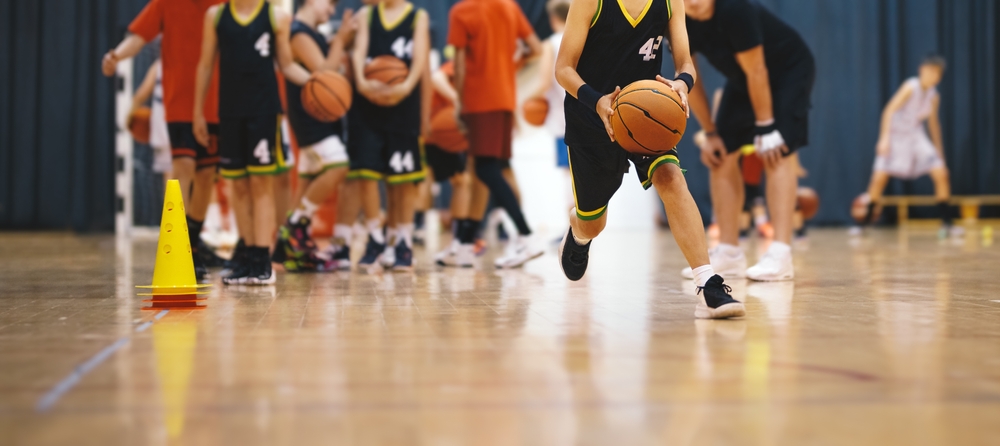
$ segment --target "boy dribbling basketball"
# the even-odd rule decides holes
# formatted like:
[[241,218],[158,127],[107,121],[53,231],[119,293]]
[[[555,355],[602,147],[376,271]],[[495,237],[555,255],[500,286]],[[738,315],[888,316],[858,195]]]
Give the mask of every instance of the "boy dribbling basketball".
[[[586,272],[591,242],[604,229],[608,202],[619,188],[630,161],[635,165],[639,179],[647,188],[651,186],[657,190],[670,221],[674,237],[695,273],[697,287],[704,300],[697,304],[695,316],[699,318],[720,318],[739,317],[745,314],[744,306],[729,295],[730,289],[713,270],[710,264],[700,213],[687,187],[675,149],[660,157],[644,157],[627,152],[617,144],[610,122],[613,112],[611,105],[623,86],[638,80],[655,78],[678,93],[686,109],[686,96],[694,82],[694,68],[688,46],[683,0],[618,0],[619,8],[604,4],[605,0],[573,0],[556,65],[556,78],[569,94],[565,99],[566,130],[571,176],[576,202],[570,226],[560,246],[560,264],[569,280],[580,280]],[[659,76],[665,47],[670,44],[678,76],[672,81]]]
[[232,181],[234,206],[238,224],[247,244],[246,256],[238,261],[231,274],[223,279],[224,284],[272,285],[275,281],[271,265],[269,250],[276,223],[273,176],[286,169],[282,145],[281,110],[275,64],[279,67],[287,80],[300,86],[309,79],[309,73],[293,61],[289,41],[290,17],[264,0],[231,0],[226,3],[209,8],[205,16],[201,56],[197,70],[195,87],[194,133],[200,142],[207,143],[208,135],[205,117],[202,111],[212,67],[218,58],[219,66],[220,166],[223,177]]

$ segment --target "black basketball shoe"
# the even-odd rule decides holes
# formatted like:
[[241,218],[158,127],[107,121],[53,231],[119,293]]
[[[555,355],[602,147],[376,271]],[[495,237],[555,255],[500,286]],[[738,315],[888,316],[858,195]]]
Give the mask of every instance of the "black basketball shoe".
[[723,278],[718,275],[713,275],[706,283],[704,287],[698,287],[697,292],[705,298],[697,304],[695,314],[696,318],[707,319],[720,319],[740,317],[745,316],[745,309],[744,304],[732,298],[731,294],[732,288],[725,284]]
[[592,241],[582,246],[577,243],[573,237],[572,228],[570,227],[563,239],[559,249],[559,253],[560,263],[567,278],[572,281],[578,281],[585,275],[589,261],[589,249]]

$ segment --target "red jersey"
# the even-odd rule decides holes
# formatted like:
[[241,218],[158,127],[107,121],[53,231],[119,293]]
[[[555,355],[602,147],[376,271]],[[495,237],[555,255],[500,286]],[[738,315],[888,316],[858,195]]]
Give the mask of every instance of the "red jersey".
[[[129,26],[129,31],[141,37],[148,42],[154,39],[157,35],[162,34],[161,55],[163,74],[163,98],[167,122],[193,122],[195,80],[197,65],[200,57],[205,15],[209,7],[223,2],[225,0],[151,0]],[[206,120],[211,123],[218,123],[218,66],[213,69],[209,88],[206,94],[204,110]]]

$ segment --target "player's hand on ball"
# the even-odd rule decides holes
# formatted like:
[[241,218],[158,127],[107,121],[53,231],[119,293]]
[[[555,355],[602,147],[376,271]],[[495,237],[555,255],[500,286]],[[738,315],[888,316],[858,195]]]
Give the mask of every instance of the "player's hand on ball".
[[611,124],[611,120],[614,114],[614,110],[612,106],[621,91],[621,87],[616,87],[615,91],[602,97],[598,102],[596,106],[596,110],[602,121],[609,136],[612,141],[616,141],[614,131]]
[[681,100],[681,105],[685,112],[687,118],[690,118],[690,110],[688,104],[688,89],[686,84],[680,80],[669,80],[657,74],[656,80],[666,85],[678,94]]
[[196,115],[193,119],[193,132],[196,140],[204,147],[209,147],[210,140],[207,126],[207,122],[204,116]]
[[876,152],[877,156],[887,156],[890,151],[890,145],[888,137],[881,137],[878,141],[876,147]]
[[106,77],[110,77],[114,75],[116,71],[116,67],[118,60],[114,53],[114,48],[105,54],[102,60],[102,72]]
[[394,106],[398,104],[408,96],[409,92],[403,83],[399,83],[391,86],[386,86],[382,98],[383,102],[378,104],[380,105],[388,107]]
[[705,165],[711,169],[720,168],[727,153],[723,140],[717,135],[706,135],[704,142],[700,147],[701,151],[701,159],[704,165]]

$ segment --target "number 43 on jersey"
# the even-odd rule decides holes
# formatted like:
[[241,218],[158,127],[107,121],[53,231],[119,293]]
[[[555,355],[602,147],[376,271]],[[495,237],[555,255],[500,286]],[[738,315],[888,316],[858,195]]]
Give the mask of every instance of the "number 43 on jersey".
[[639,49],[639,54],[643,56],[643,61],[650,61],[656,59],[657,53],[660,47],[663,37],[664,36],[659,36],[655,38],[651,38]]

